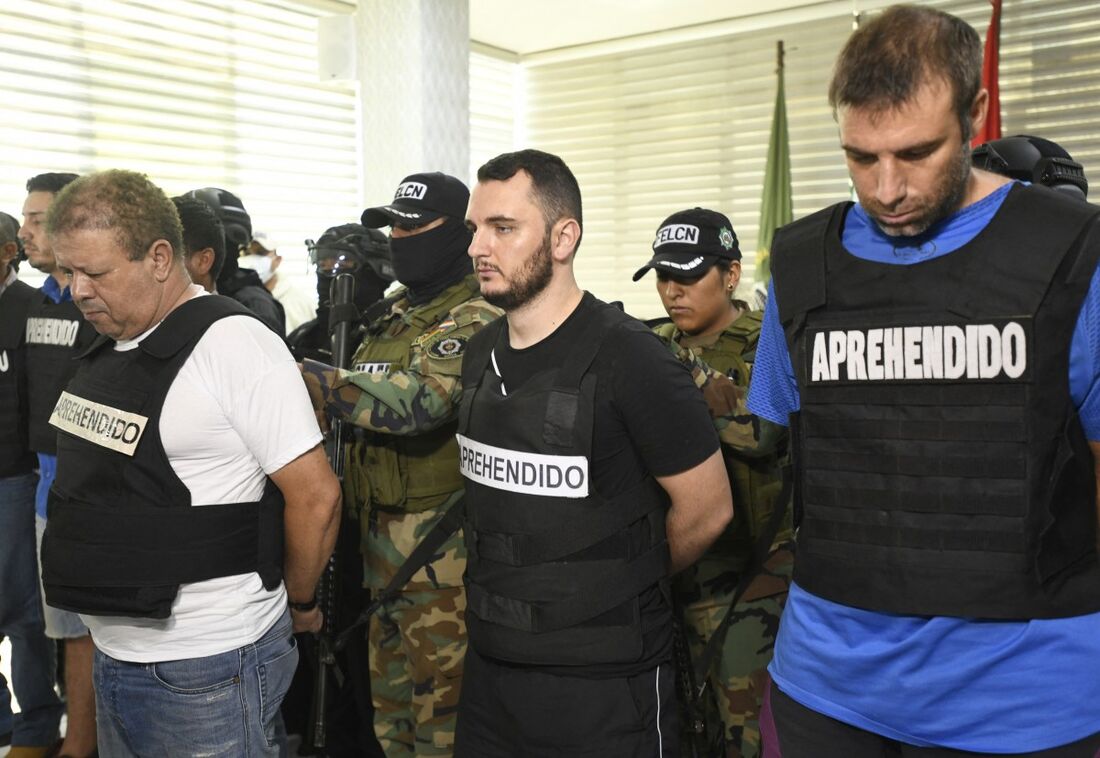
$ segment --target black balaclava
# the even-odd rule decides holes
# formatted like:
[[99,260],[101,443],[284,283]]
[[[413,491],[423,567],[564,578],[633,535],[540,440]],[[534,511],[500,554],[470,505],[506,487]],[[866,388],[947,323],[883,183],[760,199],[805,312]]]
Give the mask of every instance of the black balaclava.
[[445,222],[437,228],[412,236],[390,239],[392,263],[397,280],[407,287],[407,296],[410,303],[416,305],[428,302],[445,289],[461,280],[472,272],[472,262],[468,255],[468,250],[472,237],[463,220],[447,216]]

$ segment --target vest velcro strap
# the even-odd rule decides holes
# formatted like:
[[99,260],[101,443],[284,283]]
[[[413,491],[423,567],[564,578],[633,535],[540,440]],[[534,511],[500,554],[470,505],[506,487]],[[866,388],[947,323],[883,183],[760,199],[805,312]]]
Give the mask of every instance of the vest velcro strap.
[[467,528],[470,549],[482,559],[514,566],[528,566],[566,558],[609,538],[653,511],[653,500],[642,495],[651,485],[648,478],[604,504],[599,509],[589,508],[582,518],[562,519],[549,534],[512,534],[486,530],[478,530],[471,526]]
[[567,447],[573,444],[573,434],[580,397],[578,392],[559,389],[553,389],[549,395],[543,433],[543,440],[549,444],[563,447]]
[[[866,576],[866,582],[875,583],[874,577],[865,575],[867,571],[879,572],[882,565],[892,567],[889,571],[904,574],[909,567],[921,567],[927,564],[927,548],[895,544],[872,544],[817,538],[800,531],[798,544],[799,558],[803,565],[820,562],[825,558],[834,567],[846,566],[850,569],[856,568]],[[967,546],[954,549],[936,549],[936,572],[969,570],[1002,574],[1027,571],[1030,563],[1024,553],[985,549],[981,544],[974,542]],[[935,615],[968,615],[972,613],[980,617],[984,611],[975,610],[972,602],[966,614],[956,612]],[[910,599],[899,599],[898,607],[904,607]],[[859,605],[853,598],[844,604]],[[928,569],[914,568],[918,573]],[[800,584],[809,583],[804,579]],[[897,613],[902,610],[890,610]]]
[[949,457],[940,455],[931,457],[912,454],[889,454],[815,449],[813,453],[813,470],[827,470],[904,475],[909,476],[936,476],[970,478],[1022,479],[1026,478],[1026,457],[1023,451],[1004,457],[988,457],[978,454]]
[[818,426],[811,423],[806,426],[806,434],[819,438],[836,438],[847,439],[855,437],[866,439],[876,438],[884,440],[926,440],[964,442],[983,442],[1026,441],[1026,429],[1021,421],[978,424],[956,421],[904,421],[898,420],[891,422],[864,420],[850,420],[842,422],[831,422]]
[[[43,561],[43,581],[74,587],[139,587],[189,583],[261,570],[264,562],[281,565],[281,557],[273,554],[281,550],[281,539],[275,547],[270,532],[281,524],[283,505],[282,497],[271,497],[255,502],[176,508],[94,506],[53,496],[50,503],[50,558]],[[61,564],[80,567],[79,571],[58,572],[53,569]],[[265,585],[269,584],[271,571],[265,571]]]
[[[972,529],[944,528],[923,528],[855,523],[845,520],[831,520],[820,516],[803,524],[800,536],[819,541],[847,542],[888,547],[929,549],[943,551],[988,552],[1023,555],[1027,547],[1025,537],[1020,531],[1017,523],[1007,519],[1003,530],[988,529],[976,527]],[[987,519],[983,523],[996,523],[996,519]]]
[[[539,583],[560,582],[559,586],[569,587],[571,591],[567,599],[555,602],[527,601],[492,593],[474,581],[467,581],[467,608],[482,620],[531,633],[550,632],[578,625],[608,611],[637,596],[667,576],[668,544],[662,541],[631,561],[583,562],[532,567],[526,570],[544,574]],[[592,563],[606,564],[594,570]]]
[[[910,407],[921,406],[938,406],[947,409],[967,409],[981,406],[990,407],[1006,406],[1013,410],[1026,401],[1029,383],[1022,379],[1015,384],[974,382],[969,384],[946,383],[940,384],[911,384],[905,386],[905,404]],[[810,406],[849,405],[856,406],[871,405],[886,406],[892,404],[892,398],[897,391],[896,385],[875,385],[865,383],[849,385],[808,386],[803,393],[803,409]]]
[[970,442],[1027,442],[1026,426],[1022,420],[976,422],[962,419],[851,419],[838,419],[818,417],[812,413],[803,413],[803,430],[807,436],[820,439],[853,439],[912,440]]
[[[937,492],[930,486],[920,490],[901,489],[895,477],[892,483],[888,477],[883,477],[884,481],[874,488],[838,487],[806,484],[803,502],[811,507],[840,508],[866,508],[884,511],[903,511],[915,513],[930,513],[1008,516],[1022,516],[1027,510],[1026,498],[1014,483],[1011,492],[1001,493],[988,491],[976,492],[965,492],[953,487],[950,491]],[[957,485],[958,481],[952,480],[951,485]],[[923,483],[929,483],[929,479],[922,479]]]

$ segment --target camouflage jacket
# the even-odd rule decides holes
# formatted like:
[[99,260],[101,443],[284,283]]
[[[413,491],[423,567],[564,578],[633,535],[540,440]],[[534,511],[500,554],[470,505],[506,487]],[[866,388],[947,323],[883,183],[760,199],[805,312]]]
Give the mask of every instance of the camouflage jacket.
[[[668,323],[653,329],[689,367],[706,398],[722,441],[734,499],[735,516],[730,525],[695,565],[676,578],[676,588],[684,602],[695,603],[710,598],[718,601],[732,592],[741,574],[749,565],[757,535],[769,520],[781,487],[776,450],[785,440],[784,430],[749,413],[744,404],[761,323],[760,311],[747,311],[740,316],[721,333],[704,337],[689,337]],[[789,540],[789,513],[780,531],[779,541]]]
[[[330,417],[344,419],[362,429],[394,435],[413,435],[433,429],[454,420],[461,391],[461,357],[469,337],[503,313],[481,298],[475,276],[471,276],[441,293],[430,303],[412,307],[404,297],[396,300],[386,315],[369,325],[362,344],[354,356],[352,370],[339,369],[309,360],[303,362],[303,372],[315,410],[324,410]],[[414,331],[419,332],[409,343],[403,366],[391,365],[389,370],[368,360],[371,343],[381,337],[393,339]],[[418,329],[418,316],[436,309],[441,302],[454,299],[460,293],[467,294],[431,324]]]

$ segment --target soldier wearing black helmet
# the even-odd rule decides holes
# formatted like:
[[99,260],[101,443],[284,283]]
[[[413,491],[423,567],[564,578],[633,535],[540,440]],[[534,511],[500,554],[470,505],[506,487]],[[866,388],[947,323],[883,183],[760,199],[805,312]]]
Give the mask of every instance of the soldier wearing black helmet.
[[1044,138],[1026,135],[1017,135],[984,143],[973,150],[971,158],[973,166],[1022,181],[1044,185],[1067,196],[1083,201],[1087,199],[1088,185],[1083,166],[1072,158],[1068,152],[1058,144]]
[[[325,363],[331,363],[331,332],[329,320],[331,305],[330,289],[335,276],[342,273],[350,273],[355,277],[354,303],[364,323],[373,317],[372,306],[380,302],[386,289],[394,280],[388,241],[383,233],[375,229],[368,229],[357,223],[348,223],[329,228],[316,241],[306,240],[311,262],[316,266],[318,304],[315,318],[302,324],[288,335],[287,342],[298,361],[307,358]],[[351,335],[352,344],[358,344],[362,334],[355,332]]]
[[255,271],[239,268],[237,258],[241,249],[248,246],[252,238],[252,220],[237,196],[225,190],[213,187],[209,187],[190,191],[187,195],[203,201],[215,212],[223,227],[225,242],[225,256],[215,282],[215,292],[235,299],[254,313],[266,324],[281,337],[286,335],[285,313],[282,306],[266,288]]

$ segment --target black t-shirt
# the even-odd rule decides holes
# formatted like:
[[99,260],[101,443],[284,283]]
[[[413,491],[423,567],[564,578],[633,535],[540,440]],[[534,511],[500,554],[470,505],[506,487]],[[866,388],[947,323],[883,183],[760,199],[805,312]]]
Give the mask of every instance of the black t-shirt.
[[[708,409],[686,366],[677,361],[659,339],[648,331],[617,330],[600,348],[590,369],[598,377],[595,398],[591,471],[593,489],[602,496],[611,496],[641,482],[649,474],[658,477],[676,474],[697,466],[720,447]],[[493,353],[506,392],[515,391],[538,372],[562,365],[583,332],[596,318],[597,300],[587,292],[578,307],[552,334],[526,349],[510,348],[507,329],[503,329]],[[645,632],[643,657],[634,663],[599,666],[546,668],[552,673],[590,677],[627,676],[650,669],[669,659],[671,647],[671,609],[659,589],[653,588],[642,595],[641,604]]]

